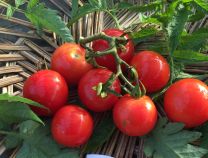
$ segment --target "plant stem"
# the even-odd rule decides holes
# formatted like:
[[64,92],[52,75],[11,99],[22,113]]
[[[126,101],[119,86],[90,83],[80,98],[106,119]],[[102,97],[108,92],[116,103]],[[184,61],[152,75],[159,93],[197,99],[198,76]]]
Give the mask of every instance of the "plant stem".
[[[11,5],[5,2],[1,1],[0,4],[0,6],[7,8]],[[24,10],[17,8],[13,7],[16,9],[14,10],[24,14],[26,12]]]
[[115,22],[116,27],[119,29],[121,29],[121,27],[117,18],[115,18],[117,17],[113,15],[109,10],[105,10],[105,12],[109,14]]
[[134,87],[123,74],[124,73],[120,74],[121,79],[129,86],[129,88],[133,89]]
[[112,37],[105,35],[105,33],[101,32],[101,33],[93,35],[94,36],[90,36],[86,38],[80,38],[80,41],[79,41],[81,45],[86,45],[84,44],[89,43],[95,40],[100,39],[107,40],[105,41],[111,42],[112,41]]
[[[123,64],[134,73],[134,77],[137,84],[139,84],[138,75],[136,70],[132,69],[132,66],[131,66],[119,57],[118,53],[117,52],[117,47],[116,47],[119,42],[123,42],[127,40],[125,37],[113,37],[109,36],[102,32],[102,33],[92,36],[85,38],[81,38],[79,42],[81,43],[79,44],[88,50],[88,56],[91,61],[97,57],[98,57],[111,54],[114,58],[117,66],[116,69],[116,74],[112,74],[109,78],[102,86],[102,91],[108,91],[108,90],[114,81],[119,77],[120,77],[128,87],[129,88],[124,87],[122,88],[134,97],[140,97],[140,96],[145,94],[145,88],[143,88],[143,86],[141,91],[140,86],[135,86],[127,79],[123,73],[121,68],[121,64]],[[109,44],[109,49],[108,49],[104,51],[99,51],[95,52],[90,48],[86,47],[85,43],[86,44],[99,39],[101,39],[106,40]],[[97,63],[96,66],[98,66]],[[138,94],[137,92],[138,90]]]

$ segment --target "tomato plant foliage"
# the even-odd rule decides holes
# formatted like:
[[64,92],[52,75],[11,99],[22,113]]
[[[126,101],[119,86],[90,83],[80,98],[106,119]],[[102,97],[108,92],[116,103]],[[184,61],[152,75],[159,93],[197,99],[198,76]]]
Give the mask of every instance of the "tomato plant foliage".
[[94,150],[104,143],[106,141],[107,141],[112,134],[115,129],[115,125],[113,124],[113,120],[111,115],[108,112],[106,117],[106,114],[105,116],[95,128],[94,132],[91,139],[88,142],[85,146],[83,152],[86,153],[90,152]]
[[61,149],[57,143],[53,140],[50,134],[50,126],[48,125],[44,127],[45,126],[40,126],[36,128],[33,132],[29,131],[32,129],[30,127],[28,130],[28,125],[26,125],[28,135],[24,138],[23,143],[23,144],[17,154],[17,158],[29,158],[33,157],[44,158],[64,158],[68,157],[73,158],[78,158],[79,156],[78,157],[79,154],[77,150],[67,149]]
[[[69,29],[70,28],[67,28],[65,24],[62,20],[57,11],[52,9],[46,8],[45,4],[44,3],[40,3],[39,0],[31,0],[27,1],[23,0],[15,0],[15,4],[11,3],[12,4],[5,3],[7,2],[1,1],[0,4],[2,6],[7,7],[7,16],[8,18],[12,16],[13,16],[14,12],[18,10],[19,11],[23,12],[28,19],[36,26],[39,33],[42,33],[43,28],[49,29],[49,30],[54,32],[61,37],[63,41],[68,42],[73,42],[74,40]],[[26,9],[19,9],[19,7],[27,2],[27,6]]]
[[43,109],[43,106],[38,103],[28,99],[17,96],[10,96],[7,94],[1,94],[0,97],[0,122],[2,122],[10,124],[17,123],[28,120],[31,120],[44,124],[41,120],[26,104],[30,104],[34,106],[42,107]]
[[[10,4],[0,0],[0,6],[7,7],[7,17],[13,16],[14,12],[19,10],[23,12],[28,19],[37,27],[40,34],[44,28],[51,30],[61,37],[63,41],[73,42],[74,40],[70,32],[70,27],[81,18],[90,13],[102,11],[109,15],[114,21],[116,26],[120,27],[119,20],[116,14],[122,10],[127,10],[139,14],[140,23],[146,23],[151,24],[140,30],[133,31],[135,24],[125,29],[134,42],[135,45],[139,45],[144,42],[151,42],[152,38],[158,38],[156,42],[145,45],[142,49],[154,50],[168,57],[171,69],[171,80],[164,88],[157,93],[151,95],[153,99],[158,98],[165,92],[172,82],[182,78],[196,78],[203,79],[207,77],[207,72],[204,74],[189,74],[184,71],[184,65],[191,63],[208,61],[208,56],[203,52],[207,52],[208,39],[207,28],[202,28],[188,32],[186,28],[188,22],[195,22],[200,20],[205,17],[208,12],[208,4],[207,0],[176,0],[169,2],[159,0],[142,5],[137,5],[125,2],[121,2],[110,0],[105,1],[101,0],[88,0],[80,6],[77,0],[72,0],[72,7],[71,16],[66,27],[57,11],[48,8],[37,0],[16,0]],[[49,122],[45,121],[46,126],[42,126],[43,122],[40,118],[33,113],[26,104],[42,107],[41,105],[30,100],[16,96],[12,97],[8,95],[4,94],[0,96],[0,133],[7,135],[5,139],[5,144],[7,148],[13,148],[19,146],[20,148],[17,154],[17,158],[29,158],[33,157],[44,158],[67,158],[65,157],[75,158],[79,158],[79,151],[72,149],[62,149],[51,137],[49,127]],[[207,153],[208,146],[207,142],[208,138],[207,132],[208,126],[206,125],[196,131],[188,131],[183,129],[184,125],[179,123],[170,123],[165,119],[160,119],[155,129],[148,135],[144,137],[144,152],[146,156],[150,156],[154,158],[200,158]],[[84,149],[85,153],[89,152],[101,145],[109,139],[115,128],[111,117],[105,117],[95,129],[92,137],[86,145]],[[200,138],[200,147],[196,146],[190,143]],[[15,129],[11,128],[14,123],[18,123]],[[21,5],[26,5],[26,9],[21,9]],[[152,12],[147,16],[145,12]]]
[[[62,149],[52,138],[50,132],[50,121],[43,121],[29,108],[27,104],[44,108],[43,106],[38,103],[28,99],[17,96],[11,96],[7,94],[1,94],[0,97],[0,134],[6,135],[4,143],[7,149],[16,148],[14,147],[21,146],[20,149],[17,153],[17,158],[29,158],[38,156],[40,158],[64,158],[68,157],[73,158],[79,158],[79,151],[72,149]],[[15,129],[11,128],[14,123],[18,123]]]
[[68,158],[66,157],[75,158],[79,158],[79,150],[75,149],[70,149],[64,148],[60,146],[55,142],[51,136],[50,131],[50,123],[49,121],[45,121],[45,126],[43,126],[33,121],[24,121],[18,125],[18,130],[14,132],[6,132],[2,134],[8,134],[5,138],[5,145],[7,149],[11,149],[20,146],[20,148],[17,153],[16,157],[19,158],[29,158],[38,156],[38,158]]
[[145,138],[144,143],[144,151],[146,155],[146,156],[150,156],[154,158],[183,158],[188,158],[192,157],[196,158],[200,158],[205,154],[208,152],[208,150],[188,144],[191,142],[201,137],[201,133],[192,131],[183,130],[184,126],[183,124],[179,123],[168,123],[166,119],[162,117],[159,121],[153,132],[148,136]]

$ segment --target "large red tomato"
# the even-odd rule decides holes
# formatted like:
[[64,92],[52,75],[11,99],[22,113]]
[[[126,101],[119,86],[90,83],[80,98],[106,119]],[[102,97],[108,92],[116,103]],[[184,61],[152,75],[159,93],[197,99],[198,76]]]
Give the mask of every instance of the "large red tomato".
[[195,127],[200,125],[208,120],[208,87],[202,81],[195,79],[182,79],[172,84],[166,92],[164,98],[164,108],[167,115],[169,119],[175,122],[181,122],[185,124],[187,128]]
[[[107,97],[102,98],[99,94],[98,96],[97,93],[95,89],[93,88],[96,86],[100,83],[104,83],[108,80],[112,73],[112,72],[106,69],[94,69],[92,70],[91,70],[86,74],[82,77],[79,83],[78,90],[79,97],[83,104],[91,110],[96,112],[100,112],[105,111],[111,109],[118,99],[118,97],[112,94],[108,94]],[[111,86],[111,89],[117,92],[118,93],[120,93],[120,83],[118,79],[116,80],[115,80]]]
[[161,89],[168,83],[170,76],[170,70],[169,65],[165,59],[164,57],[157,53],[152,51],[141,51],[134,56],[131,61],[130,64],[135,67],[138,73],[139,78],[144,85],[148,93],[149,92],[155,92]]
[[115,125],[124,133],[127,135],[132,136],[142,136],[150,132],[154,127],[156,123],[157,119],[157,111],[155,106],[151,99],[147,96],[144,96],[140,98],[136,99],[128,95],[125,95],[118,101],[114,107],[113,112],[113,117]]
[[51,69],[56,71],[60,73],[65,79],[67,81],[68,85],[74,85],[78,84],[79,81],[82,76],[92,68],[92,67],[85,59],[85,49],[80,46],[80,45],[73,43],[65,43],[56,49],[52,57],[51,62]]
[[[131,59],[133,55],[134,51],[134,46],[132,40],[130,40],[128,35],[124,36],[129,40],[127,44],[125,46],[126,51],[121,51],[121,49],[119,49],[117,50],[120,57],[122,59],[128,63]],[[97,57],[96,60],[99,65],[106,67],[110,70],[114,72],[116,71],[116,66],[114,58],[112,55],[104,55],[106,56]],[[103,40],[95,40],[97,41],[93,41],[92,47],[94,51],[103,51],[109,49],[109,45],[107,41]],[[103,31],[106,35],[113,37],[119,37],[124,34],[124,32],[123,30],[115,29],[107,29]]]
[[90,137],[92,133],[93,129],[93,120],[89,113],[85,110],[75,105],[67,105],[60,109],[55,115],[52,121],[51,131],[52,131],[53,138],[60,144],[69,147],[77,147],[85,143]]
[[54,71],[50,70],[42,70],[35,73],[26,80],[24,84],[23,91],[23,96],[30,99],[35,101],[43,105],[49,109],[49,110],[44,109],[31,106],[31,107],[37,114],[45,116],[48,116],[53,114],[67,102],[68,94],[68,88],[66,83],[63,77],[58,73]]

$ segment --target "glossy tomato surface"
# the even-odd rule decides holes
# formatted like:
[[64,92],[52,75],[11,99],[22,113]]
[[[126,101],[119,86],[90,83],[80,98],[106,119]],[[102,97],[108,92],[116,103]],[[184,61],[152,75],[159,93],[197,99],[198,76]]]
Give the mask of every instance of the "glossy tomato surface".
[[169,65],[164,57],[157,53],[152,51],[142,51],[140,52],[139,52],[135,55],[134,56],[131,61],[130,64],[135,67],[138,73],[139,78],[144,85],[148,93],[149,92],[155,92],[161,89],[168,83],[170,76],[170,70]]
[[75,105],[68,105],[63,107],[55,114],[55,115],[52,121],[52,124],[51,129],[53,137],[55,141],[62,145],[69,147],[77,147],[85,143],[90,137],[92,133],[93,129],[93,120],[89,113],[85,110]]
[[[125,46],[126,50],[125,51],[121,51],[121,49],[119,49],[117,50],[120,57],[122,59],[128,63],[129,63],[133,55],[134,51],[134,46],[132,40],[130,40],[128,35],[125,35],[126,39],[129,39],[128,43]],[[112,55],[104,55],[106,56],[98,57],[96,59],[97,63],[102,66],[106,67],[110,70],[114,72],[116,71],[116,66],[114,58]],[[97,41],[93,41],[92,47],[94,51],[103,51],[109,49],[109,45],[107,41],[103,40],[95,40]],[[117,29],[107,29],[103,31],[106,35],[113,37],[119,37],[124,34],[124,31]]]
[[82,76],[92,68],[93,67],[89,64],[87,62],[85,59],[85,49],[80,46],[80,45],[73,43],[66,43],[57,48],[53,54],[51,61],[51,69],[56,71],[60,73],[65,79],[67,82],[69,86],[78,84],[79,81]]
[[151,99],[147,96],[144,96],[140,98],[136,99],[128,95],[125,95],[118,101],[114,107],[113,112],[113,117],[115,125],[125,134],[129,136],[141,136],[145,135],[151,131],[154,127],[156,123],[157,119],[157,111],[155,106]]
[[32,109],[38,114],[44,116],[48,116],[53,114],[67,102],[68,94],[68,89],[67,84],[62,76],[58,73],[54,71],[50,70],[42,70],[35,73],[26,80],[24,84],[23,91],[23,96],[30,99],[35,101],[43,105],[48,108],[50,109],[48,110],[31,106]]
[[[81,78],[78,88],[78,92],[80,99],[85,106],[91,110],[96,112],[100,112],[108,110],[112,108],[114,104],[118,101],[118,97],[112,94],[108,94],[107,97],[102,98],[99,94],[98,96],[97,93],[95,89],[93,87],[97,86],[100,83],[104,83],[108,80],[112,73],[112,72],[106,69],[94,69],[92,70],[91,70]],[[111,89],[117,92],[118,93],[120,93],[120,83],[118,79],[114,81],[111,87]]]
[[166,92],[164,98],[164,108],[167,115],[170,120],[176,122],[181,122],[185,124],[187,128],[195,127],[200,125],[208,120],[208,88],[206,84],[201,81],[196,79],[182,79],[172,84]]

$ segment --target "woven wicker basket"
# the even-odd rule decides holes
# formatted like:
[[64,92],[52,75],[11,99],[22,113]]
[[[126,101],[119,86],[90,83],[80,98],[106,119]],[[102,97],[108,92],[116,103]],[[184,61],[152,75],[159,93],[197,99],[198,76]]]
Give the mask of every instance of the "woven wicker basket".
[[[13,18],[7,19],[5,15],[5,8],[0,8],[1,13],[0,16],[0,93],[8,93],[12,95],[22,95],[22,89],[24,80],[30,76],[33,73],[45,67],[50,67],[50,58],[53,51],[60,43],[55,34],[45,30],[45,35],[40,36],[36,35],[34,26],[19,14],[17,12]],[[143,140],[139,138],[125,136],[116,130],[109,140],[101,147],[97,149],[94,153],[100,153],[113,156],[117,158],[145,158],[142,151],[143,147]],[[111,19],[103,13],[92,13],[79,20],[79,22],[73,25],[72,30],[71,29],[73,36],[77,39],[81,36],[85,37],[96,33],[106,28],[114,27]],[[60,15],[64,18],[62,19],[67,22],[70,16],[71,0],[65,0],[59,1],[55,0],[46,0],[45,2],[51,7],[59,11]],[[139,15],[125,11],[121,11],[118,15],[121,26],[127,27],[137,20]],[[199,63],[186,67],[186,71],[190,73],[202,73],[208,70],[208,62],[204,63]],[[0,136],[0,158],[13,158],[18,149],[11,151],[6,151],[5,147],[2,145],[4,141],[3,136]],[[187,25],[187,29],[191,32],[198,28],[208,25],[208,19],[207,15],[204,19],[196,23],[191,23]],[[137,46],[137,50],[145,49],[145,46],[159,39],[155,38]],[[148,3],[148,1],[132,0],[130,2],[142,4],[143,3]],[[77,97],[76,91],[75,93],[70,93],[71,100]],[[163,115],[164,113],[161,105],[158,103],[159,112]],[[138,29],[142,26],[140,26],[134,29]],[[97,119],[98,122],[102,116]]]

